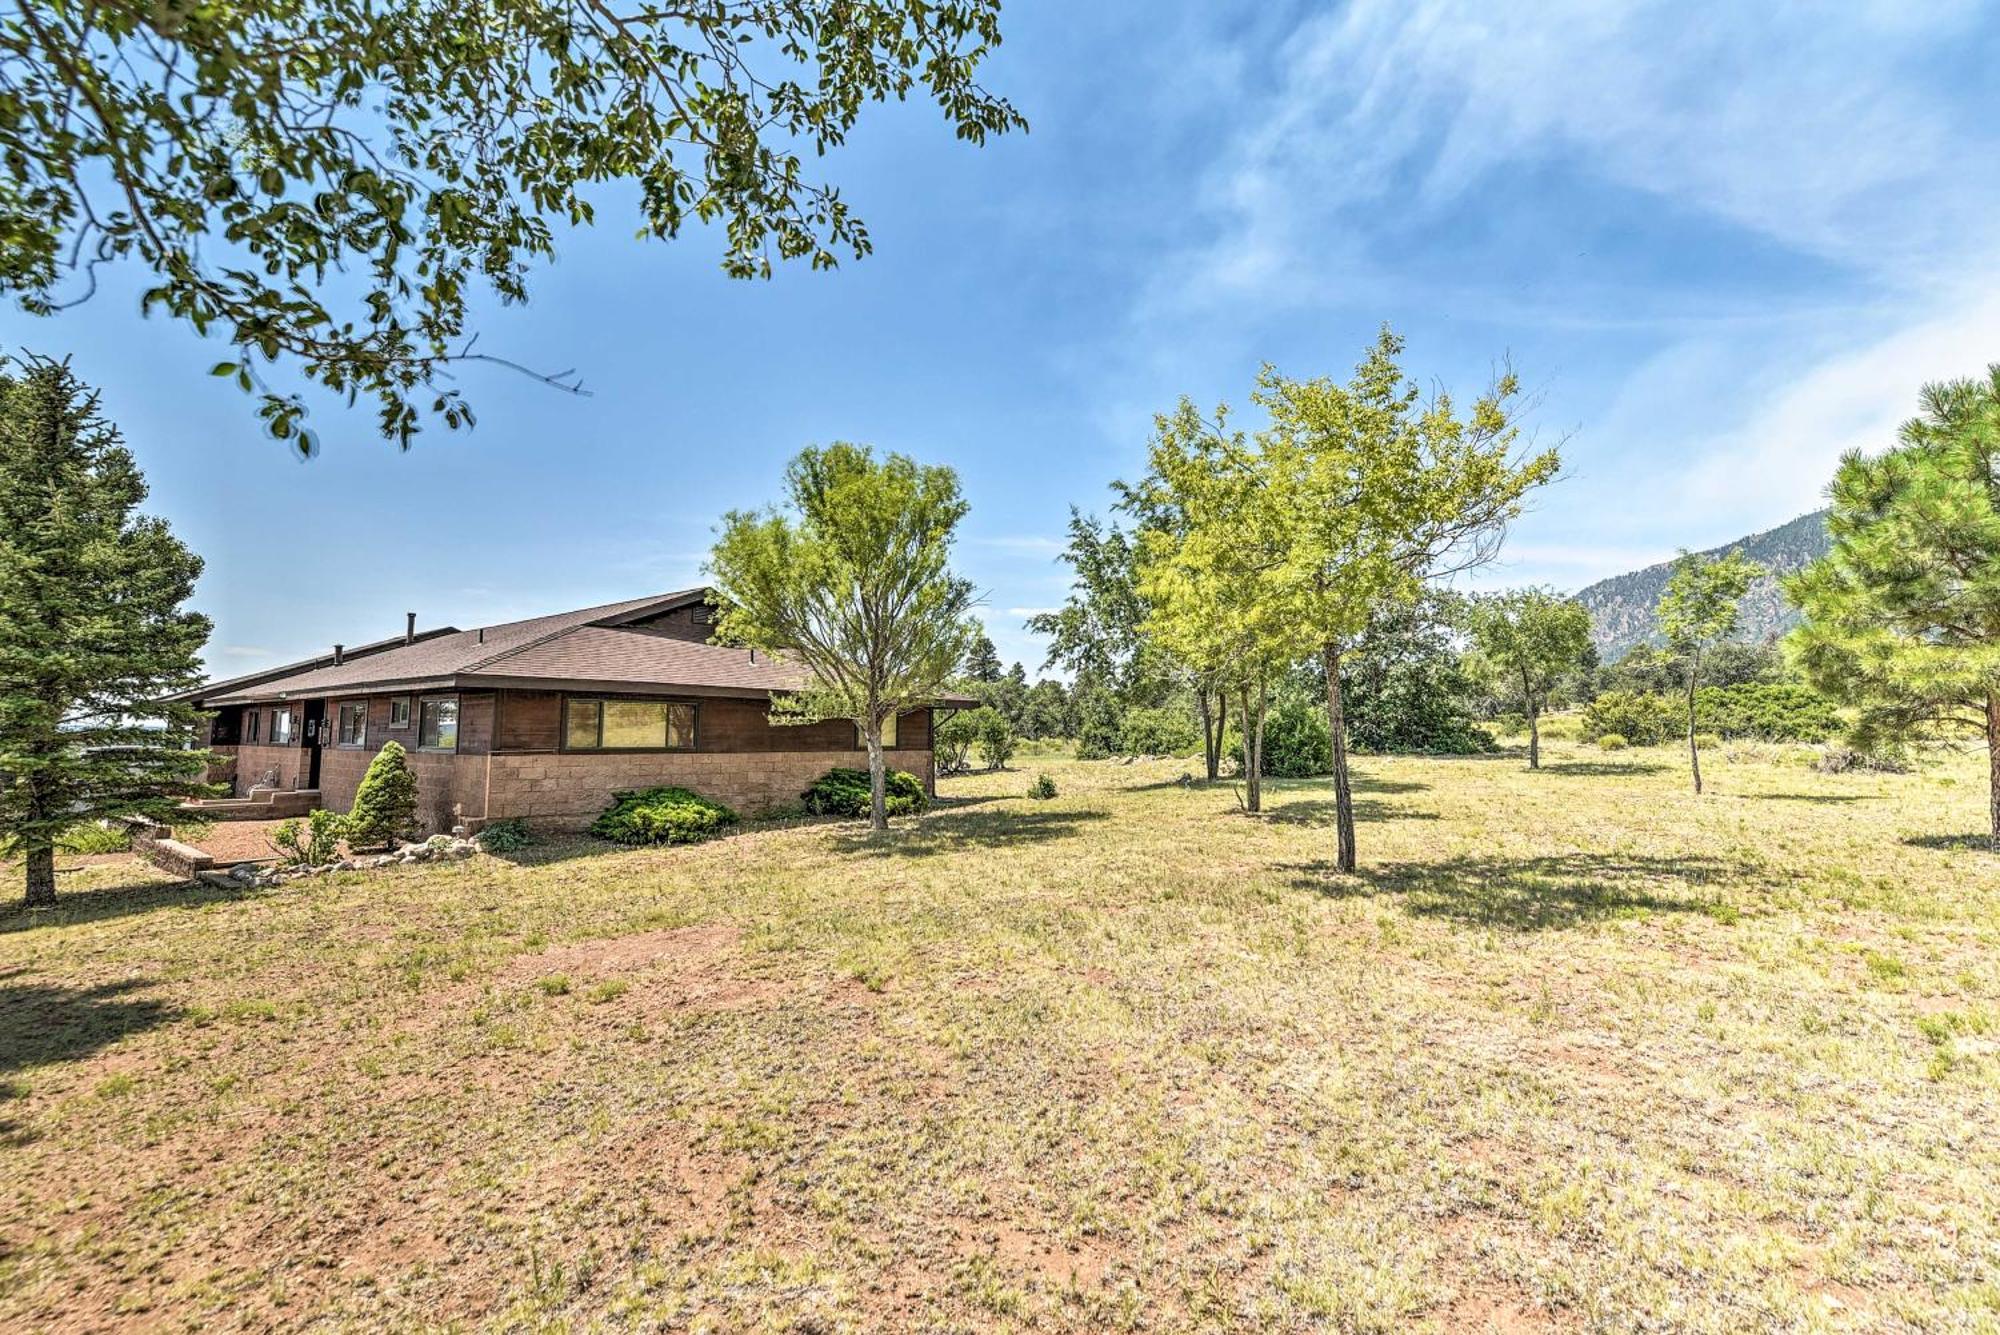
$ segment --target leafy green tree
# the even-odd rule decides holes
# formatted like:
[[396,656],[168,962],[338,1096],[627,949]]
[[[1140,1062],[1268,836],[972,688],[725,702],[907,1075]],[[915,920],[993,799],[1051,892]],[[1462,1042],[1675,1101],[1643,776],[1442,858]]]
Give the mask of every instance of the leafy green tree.
[[1357,855],[1341,668],[1342,657],[1355,650],[1382,608],[1417,598],[1427,584],[1490,561],[1509,521],[1520,512],[1527,492],[1554,479],[1560,464],[1555,449],[1520,453],[1516,377],[1506,373],[1461,416],[1445,393],[1426,400],[1400,367],[1404,341],[1385,326],[1346,385],[1324,378],[1295,382],[1266,367],[1254,399],[1269,415],[1270,425],[1262,436],[1269,491],[1288,512],[1277,525],[1284,535],[1283,578],[1290,588],[1290,606],[1280,615],[1316,644],[1325,676],[1340,870],[1353,872]]
[[487,360],[465,336],[468,301],[482,283],[505,303],[525,300],[527,264],[554,255],[555,227],[593,223],[602,186],[629,182],[642,235],[671,240],[690,222],[716,225],[724,239],[723,270],[734,277],[768,276],[778,258],[825,268],[871,250],[869,231],[836,189],[804,166],[844,144],[868,104],[928,94],[959,138],[974,143],[1026,126],[1014,108],[980,86],[979,69],[999,40],[999,0],[865,0],[657,6],[515,0],[440,5],[408,0],[321,0],[317,4],[141,4],[24,5],[0,26],[0,287],[45,314],[88,297],[101,265],[134,260],[157,279],[142,303],[233,343],[237,358],[215,368],[256,394],[271,433],[311,451],[301,398],[269,388],[257,364],[285,359],[328,390],[377,401],[383,434],[408,446],[424,405],[453,427],[472,420],[458,391],[438,384],[460,362]]
[[1699,795],[1703,790],[1697,738],[1697,698],[1706,654],[1737,631],[1739,603],[1752,582],[1767,572],[1735,550],[1719,558],[1683,551],[1675,563],[1658,605],[1660,623],[1671,650],[1682,660],[1685,686],[1687,737],[1694,791]]
[[418,785],[403,745],[391,739],[376,753],[357,788],[344,833],[352,847],[384,846],[415,832],[417,825]]
[[975,683],[994,683],[1000,681],[1004,671],[995,646],[990,637],[982,631],[975,637],[964,664],[963,675],[967,681]]
[[1073,696],[1076,718],[1076,754],[1079,759],[1102,759],[1113,754],[1122,741],[1122,715],[1114,692],[1095,682],[1086,680],[1078,683]]
[[207,753],[190,748],[204,735],[203,716],[175,697],[200,684],[200,653],[212,626],[207,618],[183,608],[203,567],[162,521],[137,513],[148,489],[117,428],[102,416],[96,397],[60,362],[30,357],[0,373],[0,852],[23,856],[27,905],[47,905],[55,901],[54,851],[59,835],[78,822],[121,814],[172,820],[182,799],[203,794]]
[[1028,690],[1024,707],[1023,734],[1031,739],[1072,737],[1075,727],[1070,698],[1061,682],[1051,679],[1041,679]]
[[1539,769],[1539,717],[1552,690],[1563,677],[1583,666],[1590,652],[1592,623],[1588,610],[1580,603],[1544,589],[1528,588],[1477,600],[1471,611],[1470,628],[1474,642],[1495,669],[1506,674],[1519,687],[1530,732],[1530,769]]
[[979,728],[977,744],[981,757],[988,769],[1003,770],[1017,749],[1017,739],[1012,725],[1005,715],[990,707],[978,712],[984,716],[978,720]]
[[1983,738],[1989,753],[1989,836],[2000,852],[2000,481],[2000,364],[1982,380],[1957,380],[1924,387],[1921,414],[1902,425],[1898,446],[1874,457],[1853,453],[1842,459],[1830,489],[1832,550],[1824,559],[1785,581],[1785,590],[1806,616],[1794,639],[1798,659],[1816,688],[1859,709],[1855,741],[1863,749],[1960,733]]
[[963,662],[977,630],[972,585],[950,572],[954,531],[967,510],[952,469],[920,465],[897,453],[877,461],[866,447],[840,443],[802,451],[786,469],[787,514],[775,510],[727,513],[709,563],[723,611],[718,637],[776,654],[806,669],[809,687],[774,707],[773,721],[853,720],[862,733],[869,758],[872,827],[885,831],[883,723],[898,712],[930,705]]

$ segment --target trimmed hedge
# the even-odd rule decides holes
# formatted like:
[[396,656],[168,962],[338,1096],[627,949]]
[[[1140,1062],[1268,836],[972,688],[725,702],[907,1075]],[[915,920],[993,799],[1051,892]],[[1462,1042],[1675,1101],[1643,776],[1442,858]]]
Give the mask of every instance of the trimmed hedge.
[[641,790],[615,792],[612,805],[593,822],[589,832],[599,837],[627,844],[675,844],[696,842],[707,839],[738,820],[737,814],[726,806],[684,788],[664,786]]
[[[817,815],[851,817],[864,817],[870,813],[870,778],[867,770],[837,767],[827,772],[801,795],[807,810]],[[921,811],[927,806],[928,799],[921,781],[908,771],[892,770],[885,773],[885,807],[889,816],[905,815]]]

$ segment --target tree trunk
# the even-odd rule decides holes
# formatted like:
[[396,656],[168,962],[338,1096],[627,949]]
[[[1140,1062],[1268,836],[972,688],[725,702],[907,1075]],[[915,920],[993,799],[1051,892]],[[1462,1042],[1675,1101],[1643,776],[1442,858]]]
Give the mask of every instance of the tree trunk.
[[1204,759],[1208,780],[1213,781],[1218,777],[1219,763],[1219,731],[1215,725],[1213,705],[1210,692],[1205,686],[1198,686],[1197,695],[1202,724],[1204,745]]
[[1688,713],[1687,736],[1691,762],[1694,792],[1697,796],[1703,792],[1703,785],[1696,736],[1696,678],[1691,671],[1688,692]]
[[1344,728],[1344,711],[1340,678],[1340,651],[1336,645],[1329,643],[1323,646],[1322,654],[1327,690],[1327,713],[1337,821],[1337,866],[1342,873],[1353,873],[1357,867],[1356,837],[1350,774]]
[[1989,694],[1986,703],[1987,725],[1987,739],[1989,751],[1989,841],[1993,851],[2000,851],[2000,695]]
[[1527,671],[1522,672],[1523,681],[1524,699],[1530,731],[1529,761],[1531,770],[1539,770],[1539,738],[1538,721],[1541,701],[1533,690]]
[[26,885],[24,902],[27,907],[52,907],[56,901],[56,887],[53,848],[48,845],[28,848],[26,855]]
[[871,800],[870,818],[872,831],[887,831],[885,783],[885,760],[882,745],[882,719],[871,715],[865,731],[865,737],[869,760]]
[[1258,712],[1253,709],[1251,688],[1247,686],[1242,691],[1243,755],[1247,810],[1252,813],[1261,812],[1261,726],[1252,726]]

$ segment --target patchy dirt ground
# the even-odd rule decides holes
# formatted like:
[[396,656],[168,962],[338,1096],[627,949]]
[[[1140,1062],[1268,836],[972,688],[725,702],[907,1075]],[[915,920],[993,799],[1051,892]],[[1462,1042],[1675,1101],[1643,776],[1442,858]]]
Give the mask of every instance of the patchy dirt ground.
[[0,1324],[21,1329],[467,1328],[761,1330],[1394,1330],[1983,1328],[2000,1320],[1999,867],[1962,840],[1984,811],[1971,771],[1820,777],[1780,750],[1716,758],[1709,797],[1688,796],[1671,754],[1592,757],[1558,748],[1540,775],[1513,759],[1362,762],[1362,874],[1332,872],[1330,806],[1319,784],[1274,784],[1268,814],[1246,819],[1227,790],[1179,785],[1184,764],[1048,764],[1064,795],[1031,803],[1023,771],[953,780],[948,808],[877,839],[843,825],[755,830],[691,850],[627,851],[554,840],[515,857],[322,878],[266,891],[171,887],[134,863],[80,869],[60,910],[0,919]]

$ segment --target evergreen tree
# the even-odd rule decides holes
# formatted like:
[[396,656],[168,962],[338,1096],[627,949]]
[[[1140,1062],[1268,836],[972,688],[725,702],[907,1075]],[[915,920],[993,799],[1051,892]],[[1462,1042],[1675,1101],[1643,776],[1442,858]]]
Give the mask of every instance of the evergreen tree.
[[1799,658],[1813,686],[1860,710],[1855,741],[1865,747],[1961,731],[1984,738],[1989,754],[1989,836],[2000,851],[2000,480],[2000,364],[1984,378],[1926,386],[1922,395],[1923,414],[1902,426],[1899,446],[1874,458],[1852,453],[1842,460],[1830,490],[1833,504],[1827,524],[1834,544],[1830,555],[1784,582],[1787,593],[1806,614],[1794,636]]
[[61,363],[32,357],[0,376],[0,848],[25,856],[27,904],[44,906],[55,900],[54,845],[61,832],[77,822],[116,814],[171,820],[181,799],[203,793],[207,753],[192,749],[201,735],[202,715],[174,696],[200,684],[199,655],[212,626],[206,617],[183,609],[201,570],[201,561],[173,536],[165,522],[136,513],[148,490],[117,429],[101,415],[96,397]]
[[406,750],[400,743],[390,739],[375,755],[357,788],[354,802],[343,832],[352,847],[386,845],[415,831],[417,823],[417,780],[407,761]]
[[982,632],[976,636],[968,653],[963,671],[967,680],[978,683],[990,683],[999,681],[1003,673],[1003,668],[994,643],[989,636]]
[[1719,558],[1683,551],[1676,561],[1659,604],[1659,618],[1670,649],[1680,658],[1685,689],[1687,736],[1694,790],[1699,795],[1703,789],[1697,740],[1697,698],[1702,679],[1705,655],[1737,631],[1740,601],[1752,582],[1766,573],[1763,567],[1734,550]]

